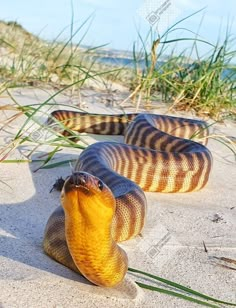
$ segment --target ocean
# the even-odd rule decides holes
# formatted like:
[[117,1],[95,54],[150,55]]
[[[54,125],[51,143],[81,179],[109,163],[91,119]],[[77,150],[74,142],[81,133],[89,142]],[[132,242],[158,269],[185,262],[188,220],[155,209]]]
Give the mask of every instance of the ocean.
[[[110,66],[119,67],[133,68],[134,66],[134,61],[132,58],[118,57],[113,57],[109,56],[107,57],[96,57],[96,61]],[[222,73],[222,79],[224,79],[228,78],[231,80],[236,81],[236,65],[235,68],[231,68],[231,67],[224,69]],[[145,69],[146,65],[145,60],[141,60],[137,63],[141,69]],[[156,68],[161,67],[165,62],[166,61],[157,61]],[[190,64],[186,64],[185,67],[189,69],[192,65],[194,69],[194,63]]]

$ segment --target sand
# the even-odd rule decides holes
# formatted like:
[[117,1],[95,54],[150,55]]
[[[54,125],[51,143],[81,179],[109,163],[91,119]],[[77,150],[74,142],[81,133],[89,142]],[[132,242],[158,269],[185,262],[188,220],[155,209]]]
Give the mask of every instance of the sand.
[[[5,308],[22,307],[148,307],[197,307],[197,305],[162,294],[141,289],[135,284],[135,280],[142,281],[140,277],[129,273],[119,287],[107,289],[91,285],[87,280],[52,260],[43,253],[42,246],[44,228],[50,214],[59,204],[59,192],[49,192],[57,177],[69,175],[70,171],[69,165],[57,168],[35,171],[38,165],[34,163],[9,163],[0,165],[0,306]],[[235,270],[221,266],[215,257],[236,258],[236,166],[233,154],[222,144],[211,139],[208,146],[213,155],[214,164],[208,185],[199,192],[179,194],[146,193],[148,204],[148,213],[145,227],[141,236],[121,245],[128,252],[129,266],[155,274],[224,300],[236,302],[236,285]],[[106,105],[101,94],[88,89],[80,103],[86,111],[102,113],[119,112],[110,102]],[[18,102],[25,105],[44,101],[52,92],[48,90],[30,89],[19,89],[11,92]],[[22,117],[0,131],[0,147],[6,145],[24,120]],[[236,137],[236,124],[231,122],[213,126],[213,134],[224,134]],[[11,159],[21,159],[33,147],[24,145],[10,155]],[[77,158],[79,151],[68,149],[57,154],[58,159]],[[55,98],[55,102],[69,104],[78,102],[76,98],[71,100],[69,96],[61,95]],[[33,155],[34,160],[49,150],[49,146],[41,146]],[[6,94],[0,97],[0,106],[7,103],[13,104]],[[109,140],[109,137],[98,137],[90,136],[85,140],[92,142],[102,139]],[[0,113],[1,121],[8,117],[11,112]],[[163,113],[165,109],[159,108],[156,112]],[[235,268],[234,264],[224,264],[230,266]],[[203,241],[208,251],[204,250]]]

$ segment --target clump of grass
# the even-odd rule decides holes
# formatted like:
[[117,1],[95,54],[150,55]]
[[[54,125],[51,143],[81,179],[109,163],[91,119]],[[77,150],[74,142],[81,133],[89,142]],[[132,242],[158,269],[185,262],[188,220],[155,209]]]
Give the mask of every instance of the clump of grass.
[[[129,98],[134,99],[137,109],[142,99],[145,103],[145,107],[149,109],[155,106],[155,102],[160,99],[165,102],[171,105],[170,109],[185,110],[194,110],[198,115],[213,118],[218,120],[227,115],[235,116],[236,100],[235,90],[236,88],[236,67],[231,63],[235,62],[236,50],[232,48],[235,39],[230,34],[228,29],[222,44],[218,41],[215,45],[201,39],[196,35],[192,38],[167,39],[171,32],[178,31],[178,26],[184,19],[178,22],[167,30],[162,36],[155,40],[151,32],[152,45],[150,53],[147,49],[147,39],[145,40],[139,35],[142,46],[141,50],[137,52],[134,45],[134,78],[132,84],[132,92]],[[173,48],[171,56],[163,61],[161,61],[165,48],[171,44],[187,41],[192,40],[193,44],[190,55],[186,55],[186,51],[176,56]],[[200,58],[197,46],[198,42],[206,44],[212,48],[209,54]],[[139,67],[140,57],[140,53],[145,64],[143,69]],[[197,59],[193,61],[190,56],[194,50],[197,55]],[[193,14],[186,18],[190,18]]]
[[[103,77],[108,76],[114,76],[118,70],[117,68],[113,69],[107,66],[102,67],[96,63],[94,55],[101,46],[89,48],[81,47],[81,43],[88,30],[91,17],[88,17],[82,24],[77,27],[74,26],[74,19],[70,25],[70,37],[65,41],[60,42],[60,39],[68,27],[64,28],[54,40],[50,42],[40,39],[36,36],[31,34],[20,25],[15,22],[6,22],[0,21],[0,52],[1,56],[0,63],[0,67],[1,79],[7,83],[7,88],[11,87],[49,85],[58,88],[74,83],[76,84],[69,89],[80,88],[80,84],[75,81],[83,78],[87,83],[89,79],[84,77],[90,73],[93,74],[103,73]],[[81,39],[74,45],[74,37],[84,30],[85,34],[81,34]],[[97,75],[98,82],[102,76]]]

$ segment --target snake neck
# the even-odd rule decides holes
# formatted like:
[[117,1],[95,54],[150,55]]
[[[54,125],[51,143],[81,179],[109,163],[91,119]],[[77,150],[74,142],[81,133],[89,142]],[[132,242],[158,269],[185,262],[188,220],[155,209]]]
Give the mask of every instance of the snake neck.
[[67,243],[69,250],[74,262],[82,274],[90,281],[97,285],[109,287],[115,286],[122,281],[127,271],[128,265],[128,260],[125,251],[118,246],[111,236],[110,226],[103,226],[100,227],[89,224],[78,215],[72,217],[68,215],[65,220],[65,231]]

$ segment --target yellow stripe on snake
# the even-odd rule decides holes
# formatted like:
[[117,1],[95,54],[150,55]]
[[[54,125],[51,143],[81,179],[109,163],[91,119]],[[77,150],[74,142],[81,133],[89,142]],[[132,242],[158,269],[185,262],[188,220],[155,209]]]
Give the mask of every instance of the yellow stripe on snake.
[[[44,240],[44,250],[52,258],[84,276],[96,285],[113,287],[122,281],[127,271],[128,263],[125,251],[118,246],[117,242],[123,241],[140,234],[145,222],[146,210],[146,199],[143,191],[168,192],[187,192],[199,190],[207,184],[212,162],[212,155],[204,145],[187,139],[198,132],[198,136],[205,140],[208,133],[206,123],[202,121],[160,115],[146,114],[110,115],[97,115],[59,110],[53,112],[47,124],[51,124],[58,121],[63,123],[68,129],[80,132],[124,135],[125,144],[112,142],[98,142],[89,146],[80,155],[73,173],[65,182],[61,195],[61,201],[62,207],[58,207],[49,218],[45,231]],[[68,134],[64,131],[64,135]]]

